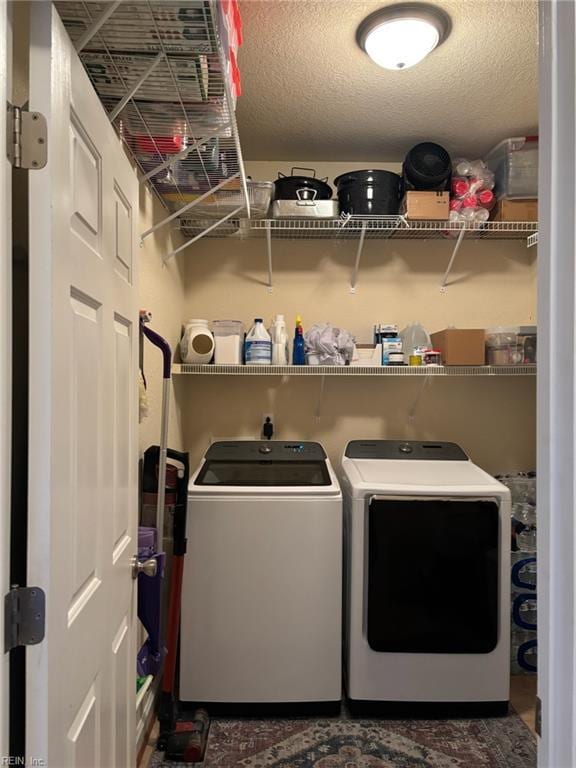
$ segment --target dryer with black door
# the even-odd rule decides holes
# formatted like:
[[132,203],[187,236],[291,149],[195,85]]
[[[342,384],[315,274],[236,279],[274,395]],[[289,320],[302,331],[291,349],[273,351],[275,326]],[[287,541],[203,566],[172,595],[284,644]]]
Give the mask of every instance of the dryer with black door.
[[309,442],[251,441],[225,441],[212,444],[190,481],[187,526],[188,547],[183,582],[180,661],[180,698],[185,701],[229,704],[338,703],[341,698],[342,581],[342,497],[337,479],[321,444]]
[[465,453],[454,443],[427,443],[379,440],[349,442],[342,461],[345,522],[346,574],[345,660],[348,696],[358,709],[378,703],[380,709],[417,714],[431,710],[440,713],[506,713],[509,695],[510,595],[509,579],[510,505],[509,490],[469,460]]

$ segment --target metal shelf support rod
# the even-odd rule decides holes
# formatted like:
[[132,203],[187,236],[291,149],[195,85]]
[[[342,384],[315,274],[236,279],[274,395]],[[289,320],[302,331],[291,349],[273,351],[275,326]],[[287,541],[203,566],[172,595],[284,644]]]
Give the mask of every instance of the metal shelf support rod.
[[363,221],[359,240],[357,249],[356,258],[352,274],[350,288],[350,293],[355,293],[357,282],[360,262],[364,244],[366,234],[367,226],[367,222]]
[[450,260],[440,286],[441,291],[444,292],[446,288],[447,282],[449,276],[457,254],[459,250],[463,240],[466,230],[464,227],[460,232],[452,253]]
[[179,152],[172,155],[165,161],[141,177],[140,183],[143,183],[161,171],[175,163],[179,159],[187,157],[190,153],[204,145],[212,138],[219,135],[230,127],[229,122],[216,129],[205,134],[203,138],[195,141]]
[[[241,175],[238,171],[237,173],[225,179],[216,186],[212,188],[202,195],[194,200],[188,203],[178,210],[162,220],[141,234],[141,241],[142,241],[155,231],[164,226],[171,221],[180,216],[186,211],[192,208],[236,178],[237,178]],[[239,210],[245,207],[241,206]]]
[[156,68],[164,58],[164,53],[160,52],[154,59],[146,70],[134,85],[131,90],[127,93],[125,95],[109,114],[110,121],[113,122],[126,105],[136,93],[149,76]]
[[100,29],[117,8],[121,4],[122,0],[116,0],[107,5],[101,14],[86,30],[76,43],[76,50],[79,54],[88,43]]
[[266,229],[267,250],[268,264],[268,288],[271,292],[273,288],[273,273],[272,250],[272,243],[271,222],[267,220]]
[[244,209],[243,205],[237,208],[201,232],[201,233],[185,242],[185,243],[169,253],[163,259],[164,263],[181,251],[191,245],[222,224],[237,214]]

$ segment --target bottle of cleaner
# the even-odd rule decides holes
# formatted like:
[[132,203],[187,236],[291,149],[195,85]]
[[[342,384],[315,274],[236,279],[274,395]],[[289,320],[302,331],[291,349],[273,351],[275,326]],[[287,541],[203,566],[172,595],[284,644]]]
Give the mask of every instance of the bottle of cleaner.
[[274,317],[270,330],[272,344],[272,365],[288,365],[288,338],[284,315],[279,314]]
[[264,326],[262,318],[255,318],[254,325],[246,336],[245,345],[245,361],[247,365],[252,365],[256,364],[265,365],[270,365],[272,348],[270,335]]
[[296,318],[296,322],[295,335],[293,345],[293,365],[305,365],[306,361],[305,356],[305,347],[301,317],[299,314]]

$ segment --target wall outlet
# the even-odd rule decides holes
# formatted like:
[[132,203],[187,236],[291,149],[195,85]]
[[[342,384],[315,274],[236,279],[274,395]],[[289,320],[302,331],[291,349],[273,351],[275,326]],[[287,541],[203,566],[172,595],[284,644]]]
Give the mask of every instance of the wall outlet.
[[261,417],[260,427],[261,439],[267,439],[263,432],[264,428],[264,424],[266,424],[268,418],[273,427],[275,433],[277,428],[275,421],[273,412],[264,412]]

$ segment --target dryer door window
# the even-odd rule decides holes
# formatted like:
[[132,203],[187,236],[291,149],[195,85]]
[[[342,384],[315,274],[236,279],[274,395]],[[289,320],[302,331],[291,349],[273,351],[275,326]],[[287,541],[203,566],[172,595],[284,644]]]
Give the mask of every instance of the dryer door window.
[[488,653],[495,649],[498,640],[499,538],[499,508],[495,500],[414,498],[410,499],[375,499],[370,503],[368,514],[367,632],[369,647],[378,652],[447,653]]

